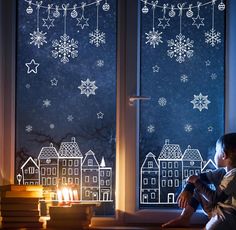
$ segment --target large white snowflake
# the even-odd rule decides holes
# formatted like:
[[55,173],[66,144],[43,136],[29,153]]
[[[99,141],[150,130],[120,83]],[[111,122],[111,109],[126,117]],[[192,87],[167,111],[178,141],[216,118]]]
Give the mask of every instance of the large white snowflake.
[[95,84],[96,81],[90,81],[88,78],[86,81],[82,81],[81,79],[81,85],[77,87],[81,90],[81,94],[85,94],[88,98],[91,95],[95,95],[95,91],[98,87]]
[[65,63],[69,62],[69,57],[74,58],[78,57],[78,50],[77,52],[78,45],[78,41],[77,41],[72,38],[71,40],[70,38],[67,34],[63,34],[65,35],[59,37],[62,39],[58,40],[56,39],[52,41],[52,47],[54,47],[54,50],[52,50],[52,56],[55,58],[60,58],[60,61],[65,64]]
[[158,33],[158,29],[157,31],[155,31],[154,27],[152,31],[149,31],[149,33],[145,33],[147,41],[146,42],[147,45],[148,43],[155,48],[157,44],[158,45],[160,44],[158,43],[163,43],[162,39],[161,41],[162,37],[161,36],[162,32]]
[[33,44],[39,48],[41,48],[39,47],[45,44],[43,43],[47,43],[46,38],[46,36],[44,36],[48,33],[47,32],[43,33],[43,31],[39,31],[39,29],[37,29],[37,31],[32,32],[34,33],[30,33],[31,39],[30,37],[31,41],[30,44]]
[[96,31],[89,33],[90,41],[89,41],[90,43],[96,45],[94,46],[98,47],[102,44],[105,44],[106,42],[105,37],[105,33],[101,32],[97,29],[94,30]]
[[179,35],[176,35],[176,39],[167,40],[168,46],[171,49],[167,50],[167,55],[171,58],[176,58],[176,61],[180,63],[184,62],[186,57],[190,58],[191,57],[193,56],[193,52],[195,52],[190,48],[193,48],[193,45],[194,41],[189,39],[190,38],[185,39],[185,36],[180,33]]
[[212,103],[208,100],[208,95],[204,96],[203,96],[201,92],[199,95],[194,95],[194,99],[190,102],[193,104],[193,109],[199,109],[200,113],[203,109],[208,109],[208,104]]
[[220,32],[216,32],[214,28],[211,29],[211,30],[205,33],[205,43],[210,44],[213,48],[216,44],[221,43],[221,39],[220,38],[221,34]]

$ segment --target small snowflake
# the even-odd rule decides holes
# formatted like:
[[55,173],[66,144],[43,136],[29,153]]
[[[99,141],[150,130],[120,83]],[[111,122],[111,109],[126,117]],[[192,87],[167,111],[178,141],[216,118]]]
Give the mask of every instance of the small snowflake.
[[47,107],[51,106],[51,101],[47,99],[43,100],[43,106],[47,108]]
[[149,31],[149,33],[145,33],[147,41],[146,42],[147,45],[148,43],[155,48],[157,44],[158,45],[160,44],[158,43],[163,43],[162,39],[161,41],[162,37],[161,36],[162,32],[158,33],[158,31],[155,31],[154,27],[153,30],[154,31]]
[[27,125],[25,128],[25,131],[29,133],[33,130],[33,127],[31,125]]
[[183,74],[182,76],[181,74],[180,81],[184,83],[185,83],[189,81],[189,79],[187,75]]
[[101,32],[97,29],[94,30],[96,31],[89,33],[90,41],[89,40],[90,44],[94,44],[97,48],[98,47],[102,44],[105,44],[106,42],[105,37],[105,33]]
[[163,107],[166,106],[167,102],[166,98],[162,97],[161,96],[158,100],[158,104]]
[[27,89],[31,88],[31,85],[30,84],[26,84],[25,86]]
[[193,104],[193,109],[199,109],[200,113],[203,109],[208,109],[208,104],[212,103],[208,100],[208,95],[204,96],[200,93],[199,95],[194,95],[194,99],[190,102]]
[[212,73],[210,77],[212,80],[218,79],[217,78],[217,74],[216,73]]
[[39,47],[45,44],[43,43],[47,43],[46,38],[46,36],[44,36],[48,33],[47,32],[43,33],[41,30],[40,32],[38,28],[37,31],[32,32],[34,33],[30,33],[31,39],[30,37],[31,41],[30,44],[33,44],[39,48],[41,48]]
[[206,60],[208,61],[205,61],[206,66],[210,66],[211,65],[211,61],[210,60]]
[[54,129],[55,127],[55,125],[53,124],[51,124],[49,125],[50,129]]
[[99,59],[99,60],[96,61],[96,66],[101,67],[105,66],[104,65],[104,60]]
[[185,39],[185,36],[180,33],[179,35],[176,35],[176,39],[172,39],[167,41],[168,45],[170,48],[167,52],[167,55],[171,58],[176,58],[176,61],[180,63],[184,62],[186,57],[190,58],[191,56],[192,58],[193,54],[194,51],[190,49],[194,47],[193,46],[194,41],[189,39],[190,38]]
[[147,132],[150,133],[154,133],[155,131],[155,126],[153,125],[149,125],[147,128]]
[[153,71],[153,73],[158,72],[159,72],[160,68],[158,65],[156,65],[152,67]]
[[51,81],[51,86],[57,86],[58,82],[59,81],[55,78],[54,77]]
[[68,115],[67,117],[67,121],[70,122],[72,122],[74,118],[72,115]]
[[188,124],[187,123],[184,127],[185,132],[189,132],[188,133],[192,131],[193,130],[192,125]]
[[70,38],[67,34],[63,34],[65,35],[59,37],[62,39],[58,40],[56,39],[52,41],[52,47],[55,49],[52,51],[52,55],[54,58],[58,58],[59,57],[61,62],[65,64],[65,63],[69,62],[69,57],[74,58],[78,57],[78,51],[76,50],[78,47],[78,41],[71,39]]
[[86,81],[82,81],[81,79],[81,85],[77,87],[81,90],[81,94],[85,94],[88,98],[91,95],[95,95],[95,91],[98,87],[95,85],[95,81],[90,81],[88,78]]
[[213,48],[216,44],[221,43],[221,39],[220,38],[221,34],[220,32],[216,32],[215,29],[212,28],[211,30],[205,33],[205,43],[210,44]]

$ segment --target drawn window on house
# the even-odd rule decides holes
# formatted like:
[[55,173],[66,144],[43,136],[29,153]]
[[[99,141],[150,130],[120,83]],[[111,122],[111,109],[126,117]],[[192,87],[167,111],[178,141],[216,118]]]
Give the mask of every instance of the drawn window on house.
[[70,168],[68,170],[68,175],[73,175],[73,170],[74,169]]
[[168,170],[168,177],[172,177],[173,173],[173,171],[172,170]]
[[167,171],[165,170],[162,171],[162,176],[165,177],[166,177],[166,175]]
[[100,183],[102,187],[104,184],[104,180],[101,180]]
[[68,183],[71,184],[73,184],[73,178],[69,177],[68,179]]
[[110,180],[106,180],[106,186],[109,186],[110,184]]
[[48,177],[47,180],[47,185],[49,185],[50,187],[51,183],[51,177]]
[[195,170],[195,174],[198,175],[200,174],[200,170]]
[[175,187],[179,187],[179,180],[177,179],[175,179]]
[[51,168],[47,168],[47,175],[51,175]]
[[89,176],[85,176],[85,182],[89,182]]
[[57,184],[57,180],[58,179],[54,178],[53,177],[52,182],[53,180],[52,185],[56,185]]
[[[29,157],[37,160],[36,164],[41,172],[45,166],[47,176],[53,174],[53,176],[63,177],[66,184],[70,171],[64,172],[62,167],[78,168],[81,178],[90,175],[90,171],[82,170],[84,166],[97,166],[99,172],[102,157],[104,157],[106,167],[110,168],[109,177],[115,178],[115,169],[116,161],[116,118],[117,72],[117,46],[117,4],[117,0],[102,1],[90,0],[69,0],[65,2],[58,0],[52,2],[48,0],[42,1],[24,1],[18,0],[16,6],[17,11],[16,22],[16,75],[16,125],[15,182],[18,182],[16,176],[24,173],[21,168]],[[102,215],[115,215],[115,179],[111,183],[109,199],[101,205]],[[52,170],[49,174],[48,167],[56,167],[56,173]],[[42,180],[40,172],[38,181],[40,185]],[[102,197],[99,190],[96,198]],[[68,3],[70,7],[63,8]],[[50,20],[45,19],[48,15]],[[97,213],[101,212],[98,207]],[[30,13],[28,8],[30,2]],[[83,20],[79,20],[82,16]]]
[[100,176],[103,177],[104,175],[104,171],[100,171]]
[[166,180],[162,180],[162,187],[166,187]]
[[76,168],[74,170],[74,175],[79,175],[79,170],[80,169]]
[[88,159],[88,166],[93,166],[93,159]]
[[67,181],[66,177],[62,177],[62,184],[66,184],[67,182]]
[[23,170],[25,171],[25,174],[28,174],[28,169]]
[[148,183],[148,178],[144,178],[143,181],[144,185],[147,185]]
[[85,192],[85,196],[88,197],[90,196],[90,191],[86,190]]
[[45,175],[45,168],[41,168],[41,175]]
[[29,174],[34,174],[35,170],[34,169],[36,168],[32,167],[29,167]]
[[151,178],[151,184],[154,185],[156,184],[156,178]]
[[66,168],[62,168],[62,175],[66,175]]
[[106,174],[107,177],[111,176],[110,175],[110,171],[107,171]]
[[155,199],[156,198],[156,194],[155,193],[151,193],[151,199]]
[[93,183],[96,183],[97,181],[97,176],[93,176]]
[[75,178],[75,184],[78,185],[79,185],[79,178]]
[[53,167],[52,170],[52,175],[56,175],[56,167]]
[[152,161],[148,161],[148,168],[153,168],[153,162]]
[[[138,94],[150,100],[141,100],[137,107],[139,133],[137,139],[139,158],[140,179],[137,184],[141,198],[143,193],[142,172],[142,167],[147,158],[153,153],[152,158],[156,158],[160,178],[166,175],[162,172],[167,169],[173,169],[174,180],[167,180],[167,188],[163,189],[163,183],[157,183],[158,196],[163,198],[155,203],[148,202],[144,204],[139,202],[139,209],[158,208],[175,208],[172,204],[176,202],[176,198],[182,188],[183,180],[197,171],[201,172],[205,162],[211,159],[214,154],[215,142],[224,132],[225,102],[225,86],[227,82],[225,78],[225,19],[226,11],[218,9],[218,4],[213,1],[204,1],[204,7],[199,7],[199,13],[204,20],[204,25],[200,23],[190,23],[194,17],[189,17],[189,5],[191,5],[193,14],[197,13],[198,7],[196,0],[189,0],[184,6],[178,5],[179,1],[166,0],[164,5],[161,1],[141,1],[140,6],[140,63],[137,82]],[[179,45],[183,41],[187,48],[182,52]],[[212,41],[211,31],[213,25],[216,35]],[[170,201],[167,194],[175,194],[174,198]],[[167,176],[171,176],[171,172],[167,172]],[[166,17],[168,20],[159,20]],[[175,5],[173,11],[171,5]],[[203,117],[200,121],[199,116]]]

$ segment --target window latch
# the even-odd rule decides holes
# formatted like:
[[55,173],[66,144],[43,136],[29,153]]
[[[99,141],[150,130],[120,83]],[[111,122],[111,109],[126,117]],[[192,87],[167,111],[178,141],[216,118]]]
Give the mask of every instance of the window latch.
[[148,100],[152,99],[150,98],[152,97],[140,96],[130,96],[129,99],[129,105],[132,106],[133,106],[135,101]]

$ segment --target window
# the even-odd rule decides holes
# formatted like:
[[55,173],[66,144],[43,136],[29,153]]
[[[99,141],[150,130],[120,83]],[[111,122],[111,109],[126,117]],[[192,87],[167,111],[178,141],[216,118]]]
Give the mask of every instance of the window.
[[155,199],[156,195],[155,193],[151,193],[151,199]]
[[66,168],[62,168],[62,175],[66,175]]
[[78,185],[79,185],[79,178],[75,178],[75,184]]
[[110,180],[106,180],[106,186],[110,186]]
[[156,178],[151,178],[151,184],[154,185],[156,184]]
[[179,177],[179,171],[177,170],[175,170],[175,177]]
[[110,171],[107,171],[106,174],[107,177],[111,176],[110,175]]
[[53,167],[52,170],[52,175],[56,175],[56,171],[57,171],[55,167]]
[[178,168],[178,162],[174,162],[174,168]]
[[77,172],[79,172],[78,168],[75,168],[74,171],[74,175],[78,175],[79,173]]
[[101,180],[100,182],[102,187],[104,184],[104,180]]
[[166,175],[167,171],[165,170],[162,171],[162,176],[165,177],[166,177]]
[[68,166],[73,166],[73,162],[74,161],[70,160],[69,159]]
[[45,168],[41,168],[41,175],[45,175]]
[[168,177],[172,177],[172,173],[173,174],[172,170],[168,170]]
[[34,171],[35,168],[33,167],[29,167],[29,174],[34,174],[35,169]]
[[85,182],[89,182],[89,176],[85,176]]
[[93,161],[94,160],[90,159],[88,161],[88,166],[93,166]]
[[162,187],[166,187],[166,180],[162,180]]
[[97,181],[97,176],[93,176],[93,182],[96,183]]
[[168,162],[168,168],[171,169],[172,167],[172,162]]
[[77,160],[74,161],[74,166],[79,166],[79,161]]
[[101,171],[100,174],[101,177],[105,176],[104,175],[104,171]]
[[147,185],[148,183],[148,178],[144,178],[143,181],[144,185]]
[[166,162],[162,162],[162,168],[165,169],[166,167]]
[[153,168],[153,162],[152,161],[148,161],[148,168]]
[[68,175],[73,175],[73,170],[74,169],[70,168],[68,170]]
[[63,160],[63,166],[67,166],[67,161],[65,160]]
[[47,168],[47,175],[51,175],[51,168]]

